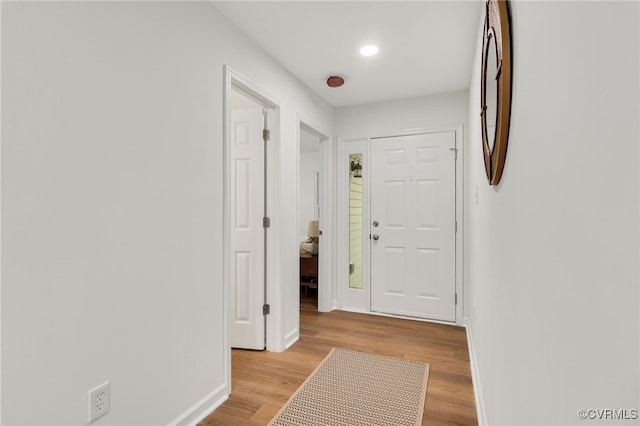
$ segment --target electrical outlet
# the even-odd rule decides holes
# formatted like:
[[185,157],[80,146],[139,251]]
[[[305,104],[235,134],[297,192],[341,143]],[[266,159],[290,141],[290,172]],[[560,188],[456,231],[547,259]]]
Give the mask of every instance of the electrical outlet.
[[106,414],[110,409],[110,382],[107,382],[89,391],[89,423]]

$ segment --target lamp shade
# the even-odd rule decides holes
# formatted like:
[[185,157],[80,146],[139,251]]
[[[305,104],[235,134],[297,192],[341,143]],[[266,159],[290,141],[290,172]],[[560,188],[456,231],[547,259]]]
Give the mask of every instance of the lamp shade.
[[309,221],[308,230],[308,237],[313,238],[318,238],[319,236],[319,221]]

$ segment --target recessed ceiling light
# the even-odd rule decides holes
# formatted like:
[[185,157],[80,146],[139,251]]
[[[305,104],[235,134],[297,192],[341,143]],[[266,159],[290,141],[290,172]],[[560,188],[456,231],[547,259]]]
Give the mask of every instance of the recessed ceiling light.
[[374,45],[364,45],[360,50],[360,54],[364,56],[372,56],[377,54],[379,50],[378,46]]

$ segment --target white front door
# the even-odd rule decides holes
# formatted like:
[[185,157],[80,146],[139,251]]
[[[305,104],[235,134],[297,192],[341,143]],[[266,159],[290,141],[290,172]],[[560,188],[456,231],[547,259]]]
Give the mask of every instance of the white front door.
[[230,196],[231,210],[230,226],[231,264],[230,272],[231,286],[231,346],[235,348],[254,349],[265,349],[265,333],[263,309],[264,299],[264,230],[263,225],[264,203],[264,170],[263,111],[259,109],[233,109],[231,113],[230,182],[231,192]]
[[371,139],[371,310],[381,312],[455,322],[455,131]]

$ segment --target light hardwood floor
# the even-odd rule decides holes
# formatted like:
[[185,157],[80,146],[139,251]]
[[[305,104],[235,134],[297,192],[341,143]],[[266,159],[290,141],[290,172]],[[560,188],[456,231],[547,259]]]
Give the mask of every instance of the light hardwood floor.
[[430,363],[426,401],[422,425],[477,425],[476,412],[465,331],[461,327],[339,311],[328,313],[317,313],[316,298],[304,296],[301,300],[300,340],[282,354],[262,351],[232,350],[232,394],[228,400],[201,422],[198,426],[231,425],[266,425],[333,347],[337,347],[410,359]]

